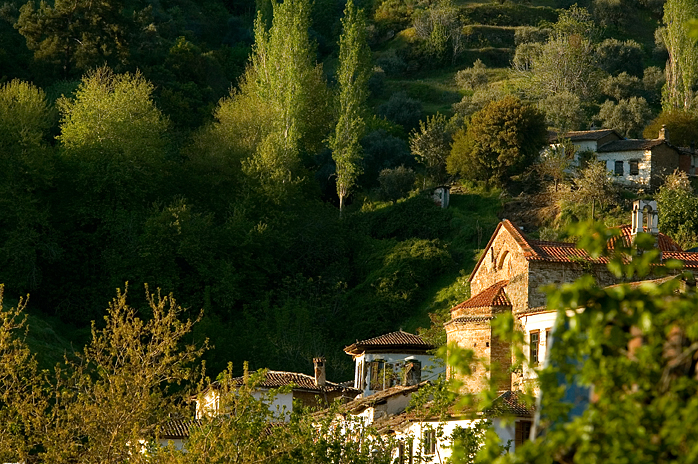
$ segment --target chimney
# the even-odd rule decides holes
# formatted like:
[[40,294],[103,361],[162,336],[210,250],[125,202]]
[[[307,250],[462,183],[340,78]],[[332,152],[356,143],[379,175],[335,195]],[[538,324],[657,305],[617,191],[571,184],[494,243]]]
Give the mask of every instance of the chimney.
[[663,124],[660,130],[659,129],[658,139],[660,140],[664,140],[668,142],[669,142],[669,135],[665,125]]
[[326,370],[325,365],[326,359],[323,357],[319,357],[317,358],[313,358],[314,365],[315,385],[318,387],[324,387],[326,383]]
[[404,387],[405,386],[418,385],[421,381],[421,363],[415,357],[411,356],[405,359],[402,383]]

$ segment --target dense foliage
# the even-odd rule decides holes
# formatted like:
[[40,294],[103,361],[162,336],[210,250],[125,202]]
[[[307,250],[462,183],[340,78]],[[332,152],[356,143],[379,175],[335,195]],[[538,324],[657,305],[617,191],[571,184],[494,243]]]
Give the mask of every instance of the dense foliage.
[[[511,182],[511,176],[529,176],[535,144],[524,139],[465,141],[483,119],[483,108],[501,107],[515,95],[530,114],[544,112],[547,127],[563,131],[602,123],[634,137],[661,109],[665,61],[690,60],[680,31],[667,23],[685,2],[664,14],[665,29],[659,28],[664,12],[661,2],[564,2],[468,4],[448,1],[356,0],[367,21],[353,37],[356,62],[374,71],[366,84],[349,91],[352,76],[365,80],[363,73],[352,74],[350,53],[342,53],[340,37],[350,23],[342,0],[249,1],[127,0],[112,2],[6,0],[0,9],[0,276],[11,299],[31,292],[32,310],[82,329],[101,316],[103,299],[126,281],[176,292],[187,311],[206,310],[194,338],[210,337],[215,348],[205,356],[215,369],[250,358],[253,367],[309,371],[313,355],[327,355],[330,378],[347,376],[351,365],[341,346],[378,333],[430,324],[426,312],[442,311],[460,291],[452,291],[496,221],[499,191],[454,195],[451,211],[440,211],[426,197],[429,186],[461,178],[469,183],[485,179],[514,191],[523,184],[536,189],[537,182]],[[666,123],[673,144],[690,145],[693,111],[684,107],[662,113],[651,129]],[[552,179],[563,196],[571,189],[562,158],[542,179]],[[444,160],[452,151],[471,154],[475,169],[452,167],[449,179]],[[588,205],[570,202],[562,214],[565,221],[588,215]],[[338,220],[339,193],[347,215]]]

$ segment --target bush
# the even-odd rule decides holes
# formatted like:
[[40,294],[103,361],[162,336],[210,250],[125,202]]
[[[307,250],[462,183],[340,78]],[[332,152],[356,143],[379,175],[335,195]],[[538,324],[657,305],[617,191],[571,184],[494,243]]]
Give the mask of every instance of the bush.
[[400,75],[405,72],[407,66],[403,58],[397,54],[397,53],[394,49],[390,49],[379,56],[376,60],[376,65],[382,69],[386,75]]
[[665,125],[668,139],[673,145],[686,147],[698,142],[698,116],[687,112],[676,110],[664,111],[644,128],[643,137],[653,139],[658,137],[659,130]]
[[377,185],[379,173],[385,169],[389,169],[404,165],[408,167],[413,166],[415,162],[410,152],[408,144],[405,140],[389,134],[383,129],[378,129],[367,134],[361,141],[364,152],[363,165],[363,173],[359,179],[359,183],[366,188],[372,188]]
[[542,43],[546,42],[550,34],[551,30],[548,28],[523,26],[515,28],[514,41],[515,45],[518,45],[530,43]]
[[492,86],[478,88],[472,95],[467,95],[462,98],[460,102],[453,104],[453,110],[459,117],[468,117],[485,107],[488,103],[502,99],[507,95],[501,88]]
[[398,92],[393,94],[387,102],[377,108],[377,113],[382,116],[398,124],[402,125],[405,130],[409,131],[416,128],[421,118],[422,110],[422,103],[415,99],[409,98],[405,92]]
[[479,59],[474,62],[472,67],[466,68],[457,72],[455,78],[456,83],[460,89],[474,90],[479,87],[485,86],[488,83],[487,68],[482,61]]
[[512,3],[507,2],[503,4],[496,4],[492,3],[484,4],[470,5],[461,10],[463,23],[468,24],[485,24],[497,26],[537,26],[543,22],[552,23],[556,22],[558,18],[558,14],[555,9],[548,7],[538,7]]
[[623,42],[616,39],[606,39],[596,47],[596,54],[600,67],[610,74],[615,75],[625,72],[638,78],[642,76],[643,72],[643,64],[642,66],[643,53],[641,45],[634,41],[630,40]]
[[380,172],[378,180],[380,185],[378,191],[379,197],[385,201],[395,201],[407,195],[414,186],[416,177],[415,173],[412,169],[401,166],[391,169],[385,169]]
[[651,116],[651,112],[646,100],[641,97],[632,97],[628,99],[623,99],[616,103],[608,99],[601,107],[597,117],[601,120],[604,128],[614,129],[625,137],[632,138],[637,138],[642,134],[642,129],[647,123]]
[[463,30],[463,40],[467,48],[498,47],[513,47],[515,43],[515,33],[516,29],[512,27],[506,27],[483,25],[468,25]]
[[643,92],[643,87],[642,82],[638,77],[631,75],[626,72],[622,72],[616,76],[611,75],[601,81],[601,90],[603,94],[613,98],[618,101],[629,98],[633,96],[640,96]]
[[539,102],[539,107],[546,113],[546,122],[549,126],[554,128],[563,133],[573,130],[579,129],[585,120],[580,98],[569,92],[560,92],[560,93],[552,95]]

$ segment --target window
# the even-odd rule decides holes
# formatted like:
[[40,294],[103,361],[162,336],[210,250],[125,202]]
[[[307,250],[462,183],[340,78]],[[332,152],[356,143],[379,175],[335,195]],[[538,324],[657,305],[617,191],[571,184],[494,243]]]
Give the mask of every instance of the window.
[[623,161],[615,161],[615,175],[617,176],[621,176],[624,174]]
[[639,164],[638,160],[631,160],[629,163],[630,171],[629,169],[629,174],[632,175],[638,175],[639,173]]
[[431,455],[435,454],[436,448],[436,434],[434,429],[430,429],[425,431],[423,436],[424,450],[424,455]]
[[540,334],[539,330],[534,332],[530,332],[530,360],[533,365],[537,365],[539,361],[539,342]]
[[520,420],[515,423],[515,450],[526,441],[530,439],[531,427],[531,421]]

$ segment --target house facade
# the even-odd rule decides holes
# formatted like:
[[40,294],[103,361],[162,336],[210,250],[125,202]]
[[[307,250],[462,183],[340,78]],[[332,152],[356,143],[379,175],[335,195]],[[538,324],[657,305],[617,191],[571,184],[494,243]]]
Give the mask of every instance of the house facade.
[[355,369],[354,388],[360,391],[363,396],[369,396],[397,385],[410,385],[417,384],[424,380],[434,380],[445,371],[445,367],[438,365],[430,351],[436,347],[427,343],[419,336],[401,330],[356,342],[344,349],[345,353],[351,356],[355,363]]
[[[598,161],[605,163],[606,170],[613,173],[618,182],[628,185],[648,186],[654,188],[660,185],[664,177],[677,169],[681,170],[691,175],[695,175],[695,168],[698,164],[698,160],[694,149],[677,147],[671,144],[665,127],[662,127],[656,139],[625,139],[614,130],[608,129],[569,132],[562,137],[567,139],[574,145],[576,153],[575,162],[579,165],[579,152],[591,152],[595,154]],[[552,137],[551,147],[559,142],[560,137]]]

